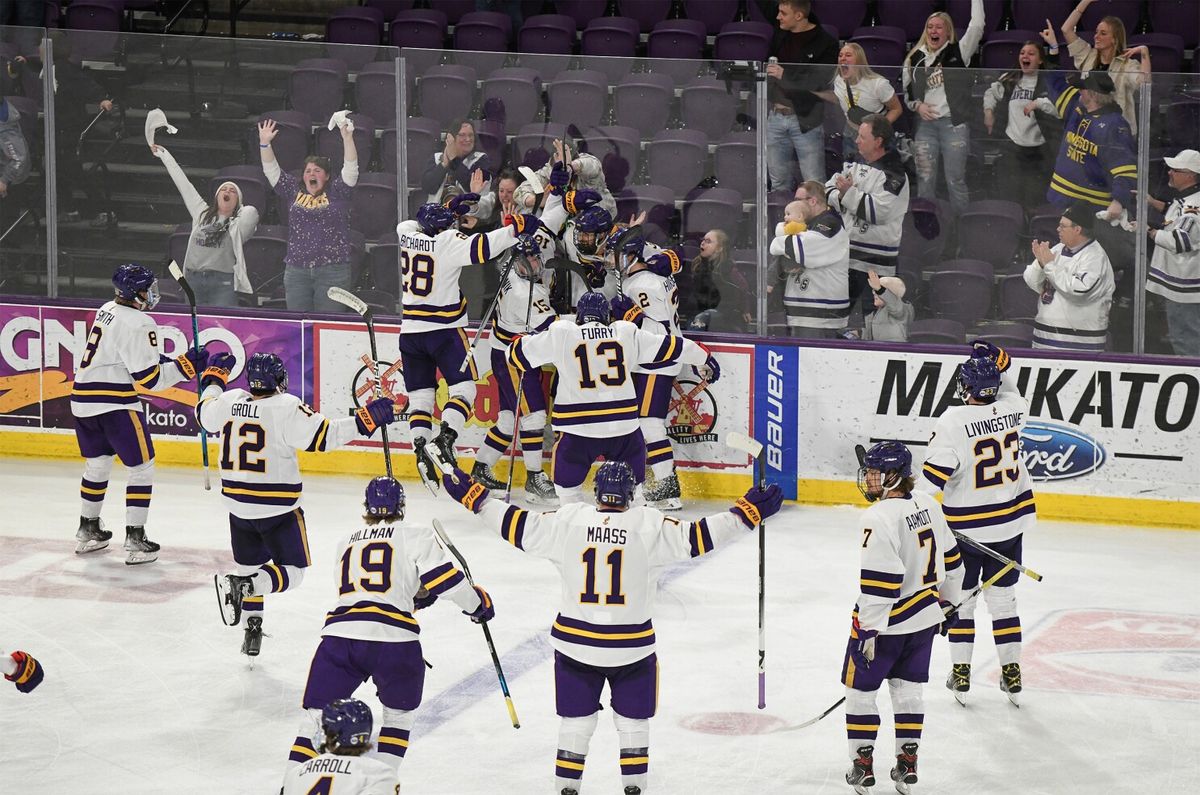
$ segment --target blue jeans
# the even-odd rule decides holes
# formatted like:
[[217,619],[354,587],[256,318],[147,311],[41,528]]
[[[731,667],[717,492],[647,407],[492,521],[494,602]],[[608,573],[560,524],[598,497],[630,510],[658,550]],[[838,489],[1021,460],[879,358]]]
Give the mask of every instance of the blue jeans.
[[334,263],[311,268],[305,267],[286,267],[284,275],[285,300],[289,311],[329,313],[336,313],[348,311],[345,306],[328,298],[327,293],[329,288],[335,286],[349,290],[351,286],[351,263]]
[[955,212],[961,212],[969,201],[966,179],[966,166],[969,149],[969,129],[966,123],[953,125],[949,118],[941,118],[933,121],[917,120],[914,138],[914,155],[918,178],[918,197],[929,199],[936,198],[937,184],[939,173],[939,159],[944,163],[950,202]]
[[819,125],[808,132],[802,132],[796,116],[772,111],[768,116],[766,133],[767,143],[767,166],[771,190],[784,189],[792,192],[798,184],[795,174],[793,157],[798,161],[802,180],[813,180],[824,183],[826,177],[823,125]]
[[186,271],[186,277],[195,294],[195,298],[198,306],[212,306],[237,307],[237,301],[233,283],[233,274],[210,270]]
[[1200,357],[1200,303],[1184,303],[1168,300],[1164,300],[1168,331],[1167,335],[1175,354],[1179,356]]

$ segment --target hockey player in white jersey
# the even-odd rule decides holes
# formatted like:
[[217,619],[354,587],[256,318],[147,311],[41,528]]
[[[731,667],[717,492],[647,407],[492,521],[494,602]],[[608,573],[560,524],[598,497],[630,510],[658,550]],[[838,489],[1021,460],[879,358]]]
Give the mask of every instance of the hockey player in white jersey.
[[315,722],[328,705],[351,696],[364,681],[371,679],[384,709],[377,752],[397,771],[406,754],[417,709],[422,700],[425,668],[415,612],[433,604],[439,596],[447,596],[477,624],[495,617],[494,603],[482,586],[472,586],[442,548],[428,525],[405,522],[405,494],[400,482],[383,475],[370,481],[365,491],[365,513],[362,524],[339,545],[336,606],[326,615],[322,638],[310,666],[301,706],[307,711],[289,755],[289,780],[296,775],[294,766],[318,755],[311,741]]
[[503,228],[480,234],[465,234],[456,228],[458,218],[466,213],[477,194],[462,194],[452,199],[448,208],[438,204],[423,204],[417,211],[415,219],[401,222],[397,228],[403,278],[403,314],[399,343],[405,387],[409,400],[409,429],[418,468],[425,483],[438,482],[425,446],[431,434],[438,371],[448,386],[449,398],[443,408],[441,427],[433,440],[444,460],[455,461],[454,443],[472,414],[478,376],[465,332],[467,321],[467,301],[458,283],[464,268],[485,263],[515,244],[519,233],[533,234],[541,225],[535,215],[505,216]]
[[223,622],[237,627],[246,613],[242,653],[252,657],[260,653],[265,595],[298,588],[311,564],[304,511],[301,505],[302,482],[296,451],[322,452],[338,448],[361,436],[371,436],[376,428],[394,419],[394,406],[388,398],[374,399],[350,417],[330,420],[287,392],[287,369],[277,354],[260,352],[252,355],[245,366],[249,389],[224,389],[237,363],[232,353],[217,353],[202,377],[201,396],[196,409],[197,419],[208,433],[221,436],[220,470],[223,502],[229,513],[230,538],[236,573],[213,576]]
[[172,360],[159,353],[160,328],[148,314],[159,302],[156,276],[147,268],[133,263],[119,266],[111,277],[116,296],[96,312],[82,357],[78,360],[70,400],[78,447],[86,462],[80,488],[81,514],[77,535],[77,555],[106,549],[113,533],[102,528],[100,516],[115,455],[127,466],[125,551],[129,565],[156,561],[161,546],[147,538],[145,532],[154,477],[155,457],[153,442],[138,389],[155,392],[192,379],[207,365],[207,353],[202,345]]
[[636,365],[652,372],[684,363],[696,367],[711,384],[721,375],[718,363],[703,347],[682,337],[649,333],[624,320],[610,321],[610,304],[602,293],[588,291],[577,302],[575,321],[560,319],[538,334],[516,338],[509,348],[508,362],[521,372],[529,372],[548,364],[556,367],[558,378],[551,420],[558,437],[553,450],[551,475],[561,504],[582,500],[582,485],[597,458],[626,461],[640,485],[645,476],[646,447],[639,422],[638,402],[632,371]]
[[880,722],[875,696],[883,681],[888,681],[894,713],[896,763],[890,773],[897,790],[906,795],[917,781],[917,758],[924,720],[923,683],[927,682],[933,641],[950,607],[961,599],[963,568],[959,550],[934,497],[913,490],[912,455],[901,442],[887,441],[874,445],[861,459],[857,484],[868,501],[875,503],[862,514],[860,589],[842,670],[842,681],[846,688],[846,724],[851,764],[845,780],[862,795],[874,784],[873,754]]
[[[611,304],[614,316],[634,323],[646,331],[682,336],[678,320],[678,290],[675,277],[682,269],[682,260],[678,252],[668,249],[644,259],[640,227],[631,227],[614,233],[608,246],[615,260],[615,269],[621,276],[622,292],[612,299]],[[682,507],[681,490],[675,468],[673,451],[666,424],[676,377],[682,371],[682,364],[649,372],[636,367],[633,375],[639,406],[639,423],[646,443],[647,463],[657,482],[645,492],[646,503],[664,510],[677,510]]]
[[514,248],[506,280],[500,287],[491,332],[491,363],[499,394],[499,410],[495,424],[490,428],[478,452],[471,475],[491,489],[503,489],[506,485],[493,474],[491,468],[513,443],[513,433],[519,393],[520,397],[520,445],[526,469],[525,493],[536,502],[553,503],[556,499],[553,483],[543,471],[543,440],[546,421],[547,405],[539,368],[519,373],[506,362],[507,347],[519,335],[543,330],[558,317],[550,306],[550,291],[545,281],[541,246],[533,236],[523,235]]
[[[1020,435],[1028,416],[1028,404],[1004,373],[1011,366],[1008,354],[987,341],[974,341],[971,358],[962,364],[958,377],[958,393],[965,405],[949,408],[939,418],[929,444],[919,488],[927,492],[943,491],[942,507],[950,529],[1011,559],[1021,563],[1023,534],[1036,523],[1035,501],[1030,478],[1020,451]],[[992,622],[992,632],[1001,665],[1000,687],[1015,705],[1022,686],[1020,666],[1021,628],[1014,589],[1020,573],[1012,568],[984,592]],[[974,613],[976,601],[973,597],[958,612],[959,620],[949,634],[952,669],[946,684],[961,703],[970,687],[971,660],[975,636]],[[972,589],[982,580],[989,580],[1003,565],[964,542],[965,588]]]
[[636,480],[627,463],[607,460],[598,470],[595,479],[596,506],[577,502],[548,513],[531,512],[488,498],[488,491],[458,470],[442,477],[445,492],[481,517],[483,522],[516,548],[554,563],[561,576],[561,606],[551,628],[550,642],[555,651],[556,710],[561,719],[556,764],[555,793],[577,795],[581,784],[589,743],[598,722],[601,691],[608,682],[614,719],[620,743],[620,766],[625,795],[639,795],[647,791],[649,756],[649,720],[656,712],[658,671],[652,617],[659,576],[665,566],[700,556],[739,537],[779,510],[783,495],[777,486],[750,489],[730,510],[685,523],[647,506],[631,507]]
[[399,786],[396,771],[383,761],[365,755],[370,751],[373,717],[369,706],[358,699],[346,698],[329,703],[320,712],[321,753],[289,771],[280,795],[399,795]]

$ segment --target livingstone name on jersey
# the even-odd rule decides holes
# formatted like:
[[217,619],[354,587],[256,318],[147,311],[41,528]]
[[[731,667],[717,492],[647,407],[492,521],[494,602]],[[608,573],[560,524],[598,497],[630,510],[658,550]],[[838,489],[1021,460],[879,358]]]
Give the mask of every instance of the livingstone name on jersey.
[[1107,455],[1102,445],[1095,439],[1078,429],[1051,423],[1032,421],[1027,423],[1021,437],[1021,454],[1027,470],[1035,481],[1063,480],[1078,477],[1098,470],[1106,461]]

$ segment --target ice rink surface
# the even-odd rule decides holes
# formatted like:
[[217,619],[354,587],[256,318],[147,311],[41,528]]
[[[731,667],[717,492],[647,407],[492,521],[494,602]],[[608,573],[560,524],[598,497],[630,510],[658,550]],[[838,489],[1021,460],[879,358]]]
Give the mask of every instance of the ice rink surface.
[[[229,565],[227,518],[217,491],[204,492],[199,471],[159,468],[147,534],[164,546],[158,563],[127,568],[122,551],[124,470],[115,469],[103,518],[115,537],[111,549],[85,558],[73,555],[81,462],[0,459],[0,595],[0,648],[29,650],[45,664],[46,683],[27,696],[0,680],[0,792],[24,795],[277,793],[301,715],[299,701],[325,612],[335,604],[335,547],[358,523],[365,478],[307,476],[303,497],[314,563],[300,589],[266,599],[264,648],[252,671],[239,651],[242,631],[221,625],[211,575]],[[1200,533],[1044,522],[1025,541],[1026,562],[1046,576],[1042,584],[1023,578],[1017,591],[1024,630],[1024,705],[1012,708],[997,687],[998,665],[982,607],[969,706],[959,707],[942,685],[950,663],[943,640],[934,649],[916,793],[1148,793],[1196,791],[1200,773],[1200,589],[1195,578]],[[842,711],[798,732],[770,731],[820,714],[843,693],[838,678],[858,581],[858,509],[787,506],[768,527],[767,710],[756,710],[757,546],[754,535],[665,575],[655,615],[661,676],[659,710],[651,729],[650,794],[850,793],[842,778],[848,763]],[[424,654],[433,665],[401,778],[403,794],[551,793],[557,734],[548,630],[557,608],[557,575],[551,565],[511,548],[445,497],[436,503],[419,484],[407,484],[409,521],[439,517],[498,607],[492,626],[523,728],[511,728],[481,632],[447,602],[420,613]],[[583,794],[620,793],[616,734],[606,708],[590,748]],[[876,753],[877,792],[890,793],[891,704],[880,691],[881,731]],[[724,501],[689,505],[688,518],[726,509]],[[369,684],[357,693],[380,712]]]

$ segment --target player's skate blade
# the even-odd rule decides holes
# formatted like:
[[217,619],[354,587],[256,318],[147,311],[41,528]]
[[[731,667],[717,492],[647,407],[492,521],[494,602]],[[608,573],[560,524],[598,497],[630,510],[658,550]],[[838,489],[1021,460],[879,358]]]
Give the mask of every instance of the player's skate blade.
[[242,603],[245,597],[253,594],[250,577],[234,575],[219,575],[214,575],[214,581],[219,607],[223,621],[226,626],[236,626],[241,623]]
[[422,482],[434,497],[438,496],[441,489],[438,477],[438,467],[431,455],[425,439],[416,439],[413,443],[413,449],[416,460],[416,469]]
[[504,489],[506,484],[494,475],[491,469],[488,465],[481,462],[476,462],[473,467],[470,473],[471,477],[480,483],[486,488],[490,490],[495,490]]
[[952,669],[946,681],[946,686],[952,693],[959,704],[964,707],[966,706],[966,698],[970,688],[970,664],[953,664]]
[[127,554],[126,565],[136,565],[157,561],[160,545],[147,539],[145,535],[144,526],[127,526],[126,537],[124,544],[124,549]]
[[264,635],[262,628],[262,618],[255,616],[246,619],[246,625],[241,652],[251,658],[257,657],[260,654],[262,639]]
[[543,472],[537,472],[527,474],[525,489],[527,498],[533,503],[548,506],[556,506],[558,502],[557,494],[550,478]]
[[90,519],[81,517],[80,524],[76,535],[77,541],[76,554],[86,554],[107,548],[112,537],[112,533],[103,529],[102,521],[98,518]]
[[1002,666],[1000,681],[1000,688],[1005,694],[1012,705],[1020,709],[1019,696],[1023,688],[1022,689],[1021,673],[1019,663],[1010,663]]
[[673,471],[670,475],[660,480],[651,488],[645,491],[646,506],[669,511],[682,509],[681,491],[677,475]]
[[902,746],[901,753],[897,754],[895,767],[890,771],[890,777],[894,783],[897,791],[903,795],[911,795],[911,787],[918,782],[917,771],[917,754],[918,746],[914,743],[907,743]]
[[845,780],[854,790],[857,795],[870,795],[870,787],[874,787],[875,781],[873,770],[873,746],[865,746],[857,749],[858,757],[852,761],[852,766],[845,776]]

